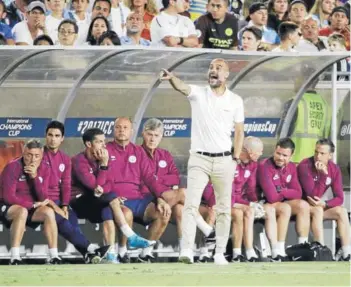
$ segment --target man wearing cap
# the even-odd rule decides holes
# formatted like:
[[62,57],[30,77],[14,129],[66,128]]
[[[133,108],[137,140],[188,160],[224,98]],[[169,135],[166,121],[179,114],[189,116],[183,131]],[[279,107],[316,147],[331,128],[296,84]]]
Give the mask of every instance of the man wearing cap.
[[151,40],[153,45],[164,47],[198,47],[198,39],[196,33],[195,27],[192,21],[187,17],[180,15],[185,9],[184,0],[163,0],[163,5],[165,10],[160,13],[160,14],[153,18],[150,28],[151,36]]
[[45,17],[46,9],[44,4],[40,1],[33,1],[28,5],[26,14],[27,20],[24,20],[14,26],[12,30],[16,45],[33,45],[33,40],[39,36],[43,34],[47,34],[45,26]]
[[261,46],[267,50],[271,50],[278,45],[279,45],[280,41],[279,37],[276,31],[266,26],[267,25],[268,15],[267,8],[264,4],[260,2],[256,2],[251,5],[249,9],[249,15],[246,21],[249,21],[248,25],[239,31],[238,36],[239,41],[241,46],[241,41],[243,30],[247,27],[253,26],[260,29],[262,31],[262,35]]
[[302,23],[301,28],[302,37],[299,42],[295,49],[300,52],[316,52],[326,50],[328,50],[329,46],[326,37],[320,37],[318,36],[319,30],[318,26],[319,28],[318,20],[312,17],[313,16],[309,16],[304,19]]
[[305,2],[302,0],[295,0],[291,2],[288,9],[288,16],[290,21],[295,23],[296,24],[300,27],[302,23],[302,22],[307,15],[308,14],[307,10],[307,6]]
[[[160,76],[160,80],[169,80],[174,89],[186,96],[191,105],[192,112],[191,145],[188,167],[188,185],[183,212],[181,249],[179,261],[186,263],[193,263],[193,251],[196,229],[196,216],[197,216],[202,194],[209,180],[213,183],[216,200],[216,249],[214,257],[215,264],[222,265],[229,264],[224,255],[229,235],[230,225],[232,182],[243,144],[244,134],[244,110],[242,98],[227,89],[226,82],[229,76],[229,70],[228,63],[222,59],[213,59],[210,64],[208,72],[208,80],[209,86],[204,87],[186,84],[167,70],[163,70]],[[234,142],[230,139],[233,126],[235,130]],[[233,144],[235,153],[230,152]]]
[[200,35],[199,37],[200,47],[207,48],[232,49],[237,46],[238,21],[236,17],[228,12],[228,0],[210,0],[208,4],[208,13],[202,16],[197,20],[196,27]]
[[349,22],[350,12],[344,7],[340,6],[334,8],[330,16],[330,21],[331,23],[329,27],[324,28],[319,31],[319,35],[322,36],[328,36],[331,34],[336,33],[341,34],[345,38],[346,44],[346,48],[349,52],[350,50],[350,31]]

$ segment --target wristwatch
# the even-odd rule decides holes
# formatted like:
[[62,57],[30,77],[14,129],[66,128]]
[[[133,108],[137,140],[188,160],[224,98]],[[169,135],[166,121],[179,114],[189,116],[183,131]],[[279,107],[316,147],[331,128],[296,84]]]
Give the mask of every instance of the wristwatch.
[[233,156],[233,160],[238,164],[241,164],[241,162],[240,158],[234,157]]

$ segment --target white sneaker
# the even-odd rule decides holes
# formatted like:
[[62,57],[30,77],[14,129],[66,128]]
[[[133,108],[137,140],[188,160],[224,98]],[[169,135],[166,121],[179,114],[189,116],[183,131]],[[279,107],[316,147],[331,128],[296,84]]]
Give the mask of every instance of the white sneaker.
[[218,253],[213,256],[214,260],[214,263],[217,265],[227,265],[229,264],[227,260],[225,258],[223,253]]
[[183,249],[185,250],[181,250],[180,255],[178,261],[182,263],[190,264],[194,263],[193,253],[192,250],[188,249]]

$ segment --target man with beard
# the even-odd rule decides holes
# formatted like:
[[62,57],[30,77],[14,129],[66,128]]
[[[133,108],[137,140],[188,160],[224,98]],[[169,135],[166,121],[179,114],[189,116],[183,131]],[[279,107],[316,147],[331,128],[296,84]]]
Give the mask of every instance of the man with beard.
[[[213,183],[216,200],[216,251],[214,257],[215,264],[224,265],[229,263],[224,256],[229,235],[230,227],[230,222],[232,183],[236,167],[242,148],[244,136],[244,110],[242,98],[228,90],[226,83],[229,76],[229,70],[227,62],[222,59],[214,59],[210,64],[208,72],[208,80],[209,86],[203,87],[186,84],[167,70],[163,70],[160,76],[160,80],[169,80],[174,89],[186,96],[190,102],[192,110],[191,145],[188,167],[188,191],[186,195],[183,214],[181,251],[179,261],[186,263],[193,263],[193,250],[196,228],[196,216],[197,216],[202,194],[209,180]],[[231,152],[231,132],[234,125],[235,130],[234,143],[234,153]]]
[[133,12],[128,15],[127,20],[126,27],[127,31],[127,35],[120,38],[121,44],[122,45],[133,45],[150,46],[151,42],[148,40],[141,37],[141,34],[143,30],[145,25],[143,21],[143,15],[135,12]]
[[[260,162],[258,166],[257,173],[258,183],[263,194],[266,204],[270,204],[274,209],[283,209],[282,204],[288,204],[291,209],[291,215],[296,216],[296,231],[298,235],[298,243],[303,243],[308,241],[308,237],[310,225],[310,207],[308,203],[302,199],[302,190],[298,178],[296,165],[290,161],[295,149],[295,143],[289,138],[282,138],[277,143],[272,157],[266,159]],[[271,246],[278,251],[277,254],[272,254],[273,261],[284,261],[286,256],[285,251],[285,243],[282,239],[286,237],[277,235],[281,238],[276,247]],[[280,234],[286,234],[288,226],[285,224],[285,231],[281,230]]]

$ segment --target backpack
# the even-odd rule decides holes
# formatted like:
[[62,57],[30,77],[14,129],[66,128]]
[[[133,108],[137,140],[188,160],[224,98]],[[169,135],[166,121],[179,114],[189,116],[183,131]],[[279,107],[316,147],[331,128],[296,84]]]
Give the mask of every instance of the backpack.
[[333,258],[331,250],[326,246],[324,246],[318,242],[314,241],[316,242],[309,243],[307,242],[290,246],[286,249],[286,253],[288,257],[291,261],[333,261]]

